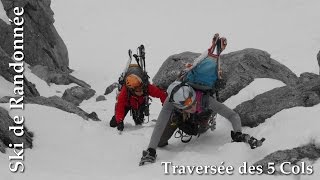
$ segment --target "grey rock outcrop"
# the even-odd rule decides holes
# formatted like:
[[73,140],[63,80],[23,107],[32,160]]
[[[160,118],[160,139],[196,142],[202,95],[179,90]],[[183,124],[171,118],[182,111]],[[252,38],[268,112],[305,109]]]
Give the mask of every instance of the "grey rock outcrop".
[[255,49],[244,49],[244,50],[233,52],[225,55],[221,57],[221,67],[223,71],[223,78],[227,80],[227,84],[225,89],[220,92],[220,97],[223,102],[230,97],[238,93],[242,89],[248,85],[256,78],[269,78],[279,80],[286,84],[290,86],[295,85],[298,81],[297,76],[288,68],[274,59],[270,58],[270,56],[267,52]]
[[49,84],[52,83],[59,85],[68,85],[72,83],[74,83],[85,88],[91,88],[91,86],[83,81],[78,79],[67,72],[60,72],[52,70],[50,70],[47,66],[37,65],[32,67],[31,68],[31,72]]
[[5,153],[6,151],[5,147],[6,149],[7,146],[3,143],[1,139],[0,140],[0,152]]
[[[0,75],[8,81],[13,83],[14,81],[14,75],[18,74],[14,71],[14,69],[13,68],[9,68],[9,63],[14,63],[14,62],[2,48],[0,46]],[[26,77],[24,77],[24,95],[29,97],[38,96],[39,96],[39,93],[35,87],[36,86],[32,83],[28,81]]]
[[[72,103],[65,100],[57,96],[53,96],[48,98],[40,96],[36,96],[38,97],[25,97],[24,99],[24,103],[27,104],[37,104],[52,107],[71,113],[77,114],[78,115],[84,119],[86,120],[90,119],[89,114],[83,110]],[[7,97],[7,96],[0,99],[0,103],[8,103],[10,97]],[[96,119],[92,119],[92,120],[97,121]]]
[[[223,71],[223,77],[227,82],[226,88],[220,92],[220,97],[223,102],[230,97],[238,93],[242,89],[248,85],[256,78],[270,78],[279,80],[289,85],[295,85],[298,80],[297,76],[289,69],[285,66],[278,62],[270,58],[270,56],[267,52],[255,49],[246,49],[234,52],[227,54],[221,56],[221,67]],[[175,80],[179,76],[180,71],[184,69],[184,64],[193,62],[195,58],[200,55],[197,53],[186,52],[171,56],[165,61],[153,79],[153,83],[158,86],[162,88],[167,88],[169,84]]]
[[[32,66],[37,65],[42,65],[47,66],[51,69],[59,70],[64,71],[68,71],[69,61],[68,56],[68,52],[66,46],[53,25],[54,21],[53,14],[54,14],[50,7],[51,0],[23,0],[25,1],[17,0],[1,0],[4,8],[7,13],[7,16],[12,20],[15,16],[13,10],[14,7],[24,7],[24,13],[22,17],[24,18],[24,25],[23,23],[24,31],[24,39],[25,45],[24,47],[25,61]],[[13,37],[13,30],[11,29],[10,31],[6,30],[7,34],[5,35],[10,36],[5,38],[7,43],[0,44],[3,48],[8,54],[10,57],[13,53],[13,47],[12,49],[13,39],[9,38],[9,37]],[[5,24],[1,23],[2,30],[7,28]]]
[[281,110],[299,106],[309,107],[320,103],[320,76],[315,77],[310,75],[308,81],[305,75],[295,86],[287,86],[276,88],[264,93],[257,96],[251,100],[244,102],[237,106],[234,110],[240,115],[243,127],[244,126],[254,127],[265,121],[265,119],[269,118]]
[[0,48],[2,48],[6,53],[13,54],[14,49],[13,48],[13,40],[14,42],[13,35],[13,31],[10,25],[9,25],[1,19],[0,20]]
[[62,99],[63,99],[72,103],[78,106],[83,100],[87,100],[94,96],[95,92],[93,89],[84,88],[79,86],[75,86],[66,90],[65,91],[62,97]]
[[317,55],[317,59],[319,67],[319,76],[320,74],[320,50]]
[[[307,145],[287,150],[280,150],[273,153],[272,153],[261,160],[253,164],[255,166],[261,165],[263,168],[263,173],[268,174],[268,163],[271,162],[275,163],[275,167],[279,167],[280,165],[281,164],[285,162],[290,162],[292,166],[293,165],[297,165],[301,166],[302,165],[298,162],[303,161],[306,159],[313,161],[319,159],[320,155],[320,148],[316,146],[313,144],[309,144]],[[275,171],[274,175],[281,174],[283,173],[277,168],[276,169],[276,173]]]
[[[13,131],[10,131],[9,128],[11,126],[16,126],[13,119],[10,117],[8,111],[1,107],[0,108],[0,151],[4,153],[6,147],[9,147],[9,144],[15,144],[22,143],[24,144],[24,148],[32,148],[33,146],[32,141],[33,133],[29,131],[28,130],[24,124],[24,132],[23,136],[19,137],[16,136]],[[19,130],[16,131],[19,132]]]

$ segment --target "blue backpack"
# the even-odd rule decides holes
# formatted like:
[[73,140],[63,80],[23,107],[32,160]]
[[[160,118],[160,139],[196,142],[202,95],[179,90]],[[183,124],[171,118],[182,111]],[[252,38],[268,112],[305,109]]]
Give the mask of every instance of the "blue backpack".
[[214,60],[208,57],[207,57],[201,61],[186,74],[184,80],[186,82],[194,88],[200,90],[211,90],[213,89],[218,78],[218,74],[217,65],[218,67],[216,60]]

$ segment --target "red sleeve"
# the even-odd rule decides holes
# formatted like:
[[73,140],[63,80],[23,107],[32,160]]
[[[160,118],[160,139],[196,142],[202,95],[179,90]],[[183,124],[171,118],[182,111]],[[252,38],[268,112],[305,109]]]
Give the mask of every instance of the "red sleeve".
[[148,88],[149,94],[149,95],[153,97],[160,98],[160,99],[163,104],[165,100],[167,96],[167,95],[166,91],[159,88],[153,85],[149,84]]
[[123,86],[120,91],[119,95],[118,95],[116,104],[115,111],[116,122],[119,123],[123,120],[124,120],[125,112],[125,107],[127,103],[127,88],[124,86]]

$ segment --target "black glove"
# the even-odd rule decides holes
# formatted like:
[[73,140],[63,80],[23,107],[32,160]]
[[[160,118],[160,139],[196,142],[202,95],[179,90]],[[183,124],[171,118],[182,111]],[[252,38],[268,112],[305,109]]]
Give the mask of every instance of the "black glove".
[[231,137],[234,142],[247,142],[247,144],[250,138],[250,135],[244,133],[231,131]]
[[217,79],[216,83],[215,84],[215,90],[218,91],[219,91],[225,88],[226,86],[226,80],[224,79]]
[[119,124],[118,122],[117,128],[119,131],[123,131],[124,127],[124,124],[122,120]]
[[238,142],[244,142],[249,144],[251,148],[251,149],[255,149],[257,147],[261,146],[262,144],[265,140],[265,138],[263,138],[259,140],[258,140],[254,137],[244,133],[231,131],[231,139],[232,137],[233,141]]

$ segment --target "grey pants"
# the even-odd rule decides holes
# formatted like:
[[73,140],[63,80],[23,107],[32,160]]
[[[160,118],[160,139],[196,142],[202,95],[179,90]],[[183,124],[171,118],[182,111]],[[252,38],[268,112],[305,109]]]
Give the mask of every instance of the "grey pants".
[[[156,124],[151,137],[150,142],[148,147],[151,148],[156,149],[158,145],[161,146],[166,143],[170,138],[174,132],[176,128],[171,126],[170,123],[170,118],[174,108],[172,104],[168,101],[168,98],[167,98],[158,117]],[[233,128],[233,130],[237,132],[241,132],[241,121],[239,115],[231,109],[226,106],[223,104],[217,101],[213,98],[209,96],[209,107],[213,112],[215,114],[217,113],[222,116],[229,120],[232,124]]]

